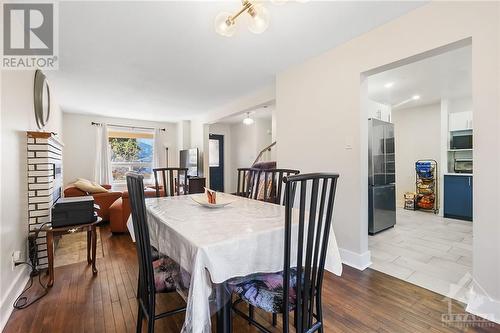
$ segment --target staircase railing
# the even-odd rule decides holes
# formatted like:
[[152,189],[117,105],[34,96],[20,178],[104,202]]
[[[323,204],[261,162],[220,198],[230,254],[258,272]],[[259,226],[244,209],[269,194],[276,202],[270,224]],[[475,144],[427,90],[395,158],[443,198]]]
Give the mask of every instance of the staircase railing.
[[259,162],[265,152],[270,151],[271,151],[271,148],[276,145],[277,142],[275,141],[269,145],[260,151],[260,152],[255,160],[252,165],[254,165],[258,162]]

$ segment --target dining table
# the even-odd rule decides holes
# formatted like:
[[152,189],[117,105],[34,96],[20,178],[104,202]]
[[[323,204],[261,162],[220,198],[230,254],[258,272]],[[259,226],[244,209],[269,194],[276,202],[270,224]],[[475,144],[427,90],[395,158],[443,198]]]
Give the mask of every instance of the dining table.
[[[211,208],[201,205],[193,199],[199,194],[152,198],[146,198],[146,208],[151,244],[161,253],[167,255],[178,263],[184,272],[185,279],[189,280],[179,284],[185,286],[187,282],[189,287],[179,287],[178,291],[186,300],[186,313],[182,332],[207,333],[211,332],[211,316],[217,312],[217,331],[227,332],[231,314],[230,306],[231,296],[225,294],[224,282],[232,278],[241,277],[255,273],[271,273],[283,271],[284,260],[285,206],[217,192],[219,197],[224,196],[224,201],[231,203],[223,207]],[[331,229],[328,249],[329,265],[328,270],[337,275],[342,274],[342,264],[334,232]],[[297,236],[292,237],[291,263],[296,262],[296,250]],[[128,228],[134,240],[132,222],[129,218]],[[293,228],[297,228],[298,218],[294,218]],[[291,214],[298,214],[298,210],[293,209]]]

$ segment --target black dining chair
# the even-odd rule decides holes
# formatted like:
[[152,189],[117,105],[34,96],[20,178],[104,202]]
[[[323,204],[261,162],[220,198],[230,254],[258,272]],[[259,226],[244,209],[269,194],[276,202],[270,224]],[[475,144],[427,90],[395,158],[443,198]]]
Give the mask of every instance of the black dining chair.
[[[157,197],[164,196],[169,196],[184,195],[189,193],[187,173],[188,169],[186,168],[180,168],[171,167],[167,168],[154,168],[153,172],[155,180],[156,195]],[[160,190],[160,181],[163,186],[163,191]]]
[[[260,169],[250,168],[248,169],[239,169],[237,171],[244,170],[249,174],[246,176],[248,185],[244,196],[254,199],[267,202],[283,205],[285,204],[285,197],[283,189],[283,178],[299,174],[300,170],[286,169],[279,169],[275,168],[271,169]],[[249,308],[249,317],[254,320],[254,308],[250,303]],[[272,313],[272,325],[276,327],[277,317],[276,313]],[[238,184],[240,183],[238,179]]]
[[[264,332],[270,332],[261,324],[237,308],[238,303],[244,302],[270,313],[283,315],[283,332],[289,333],[290,317],[289,313],[293,310],[295,331],[301,333],[318,331],[323,333],[324,325],[322,311],[322,286],[329,236],[332,222],[333,208],[337,183],[339,175],[331,173],[313,173],[284,177],[285,187],[285,220],[284,243],[284,262],[283,271],[275,273],[259,273],[227,281],[227,289],[238,296],[232,307],[234,312],[239,315]],[[294,254],[292,248],[292,234],[296,235],[294,242]],[[292,256],[297,258],[292,267]],[[296,200],[298,209],[293,209]],[[295,190],[298,190],[299,194],[296,199]]]
[[141,332],[143,319],[145,318],[148,324],[148,333],[154,332],[154,324],[155,320],[176,314],[185,311],[186,306],[159,314],[155,314],[156,297],[156,293],[169,293],[177,291],[177,285],[182,280],[180,267],[175,261],[168,257],[157,254],[153,254],[150,242],[145,203],[143,176],[135,173],[127,173],[126,177],[131,209],[132,220],[135,236],[139,267],[138,291],[137,295],[138,301],[137,332]]
[[284,205],[283,178],[289,176],[299,174],[299,170],[287,169],[278,169],[240,168],[238,169],[237,188],[236,195],[253,199]]

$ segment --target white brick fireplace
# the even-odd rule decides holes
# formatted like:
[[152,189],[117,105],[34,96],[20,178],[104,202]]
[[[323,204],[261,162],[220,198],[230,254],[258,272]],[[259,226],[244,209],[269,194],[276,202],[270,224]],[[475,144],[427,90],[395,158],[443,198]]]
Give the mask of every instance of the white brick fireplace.
[[[32,233],[45,223],[50,222],[51,218],[51,208],[55,201],[61,196],[62,180],[62,155],[63,145],[53,133],[47,132],[27,132],[28,180],[28,207],[29,229],[30,234]],[[40,232],[37,239],[37,243],[39,263],[39,267],[46,267],[47,263],[47,254],[45,232]]]

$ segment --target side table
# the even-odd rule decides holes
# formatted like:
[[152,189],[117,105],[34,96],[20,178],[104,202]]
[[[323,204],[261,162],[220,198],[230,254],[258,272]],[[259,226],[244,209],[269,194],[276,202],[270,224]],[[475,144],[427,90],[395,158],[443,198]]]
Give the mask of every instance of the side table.
[[46,233],[47,252],[48,260],[48,274],[49,276],[48,287],[52,287],[54,283],[54,236],[62,235],[77,232],[87,231],[87,261],[88,265],[92,265],[92,271],[94,275],[98,272],[96,268],[96,251],[97,237],[96,226],[103,220],[99,216],[96,221],[84,224],[73,225],[60,227],[48,227],[43,229]]

